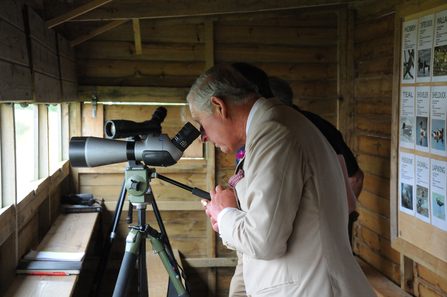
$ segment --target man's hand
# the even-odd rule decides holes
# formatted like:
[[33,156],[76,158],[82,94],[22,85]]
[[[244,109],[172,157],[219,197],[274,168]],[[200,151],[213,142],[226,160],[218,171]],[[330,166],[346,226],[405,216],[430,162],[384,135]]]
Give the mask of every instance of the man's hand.
[[220,212],[224,209],[228,207],[238,208],[235,195],[233,189],[231,188],[224,189],[220,184],[216,188],[210,191],[211,201],[204,199],[201,201],[206,211],[207,216],[210,217],[210,221],[215,232],[219,232],[219,229],[217,221],[218,216]]

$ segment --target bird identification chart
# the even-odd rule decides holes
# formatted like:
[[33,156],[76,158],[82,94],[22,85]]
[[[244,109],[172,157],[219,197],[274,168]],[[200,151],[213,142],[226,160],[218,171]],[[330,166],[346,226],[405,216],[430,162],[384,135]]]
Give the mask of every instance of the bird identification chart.
[[431,94],[429,86],[422,86],[420,87],[416,87],[416,108],[415,106],[416,114],[416,131],[415,135],[416,141],[416,150],[423,152],[429,152],[429,142],[430,138],[429,134],[429,129],[430,103],[430,96]]
[[401,97],[401,131],[400,135],[401,145],[403,147],[414,149],[414,122],[415,118],[414,114],[415,92],[415,87],[403,87]]
[[403,23],[403,33],[402,56],[402,83],[415,83],[415,55],[417,43],[418,19],[414,20],[408,21]]
[[430,168],[430,160],[428,157],[416,156],[416,197],[415,201],[416,207],[416,217],[421,220],[427,223],[430,223]]
[[433,66],[433,75],[432,82],[447,82],[447,10],[445,10],[436,14],[435,21],[434,45]]
[[399,174],[400,178],[399,187],[400,198],[399,209],[403,212],[414,216],[415,210],[414,204],[415,172],[415,158],[413,154],[401,152],[400,155],[400,163]]
[[446,216],[445,217],[446,189],[446,170],[447,162],[431,159],[431,194],[432,224],[438,228],[447,231]]
[[418,46],[417,55],[418,58],[417,63],[417,73],[416,82],[420,83],[425,82],[430,82],[431,78],[432,53],[435,15],[433,14],[432,14],[419,18]]
[[445,133],[446,128],[447,112],[447,108],[446,87],[440,86],[433,86],[431,90],[431,140],[431,153],[437,155],[442,156],[446,156]]

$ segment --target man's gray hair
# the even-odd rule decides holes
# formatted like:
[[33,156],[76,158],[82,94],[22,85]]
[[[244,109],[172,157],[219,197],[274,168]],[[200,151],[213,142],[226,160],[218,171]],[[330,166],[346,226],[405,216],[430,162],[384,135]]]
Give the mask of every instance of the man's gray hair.
[[193,105],[195,110],[210,113],[214,110],[210,99],[214,96],[226,101],[229,103],[235,105],[241,105],[246,103],[253,99],[260,97],[256,85],[247,80],[244,76],[231,66],[226,64],[219,64],[205,71],[195,82],[192,86],[187,96],[188,103],[193,97]]

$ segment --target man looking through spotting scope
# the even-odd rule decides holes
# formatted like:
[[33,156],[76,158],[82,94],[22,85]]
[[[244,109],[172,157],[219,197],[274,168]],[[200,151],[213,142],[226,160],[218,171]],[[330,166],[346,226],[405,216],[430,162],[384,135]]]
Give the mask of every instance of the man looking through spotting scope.
[[218,65],[208,70],[197,79],[187,97],[193,118],[200,124],[201,140],[211,142],[225,153],[233,153],[246,144],[245,156],[236,169],[237,175],[231,179],[233,188],[224,189],[221,185],[210,191],[211,201],[201,200],[214,230],[219,232],[225,246],[243,253],[243,276],[247,294],[251,296],[324,296],[362,297],[376,296],[352,254],[346,230],[348,210],[342,172],[334,151],[320,133],[301,115],[274,98],[267,100],[259,95],[256,87],[230,66]]

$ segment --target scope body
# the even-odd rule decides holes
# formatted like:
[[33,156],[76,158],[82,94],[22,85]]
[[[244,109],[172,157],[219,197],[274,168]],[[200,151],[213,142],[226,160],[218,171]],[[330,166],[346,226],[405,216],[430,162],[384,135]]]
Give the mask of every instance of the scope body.
[[92,137],[74,137],[71,139],[69,153],[70,162],[73,167],[93,167],[123,162],[131,160],[141,161],[148,165],[155,166],[170,166],[176,164],[182,155],[183,151],[179,150],[169,138],[167,134],[156,134],[154,135],[148,135],[144,141],[124,141]]

